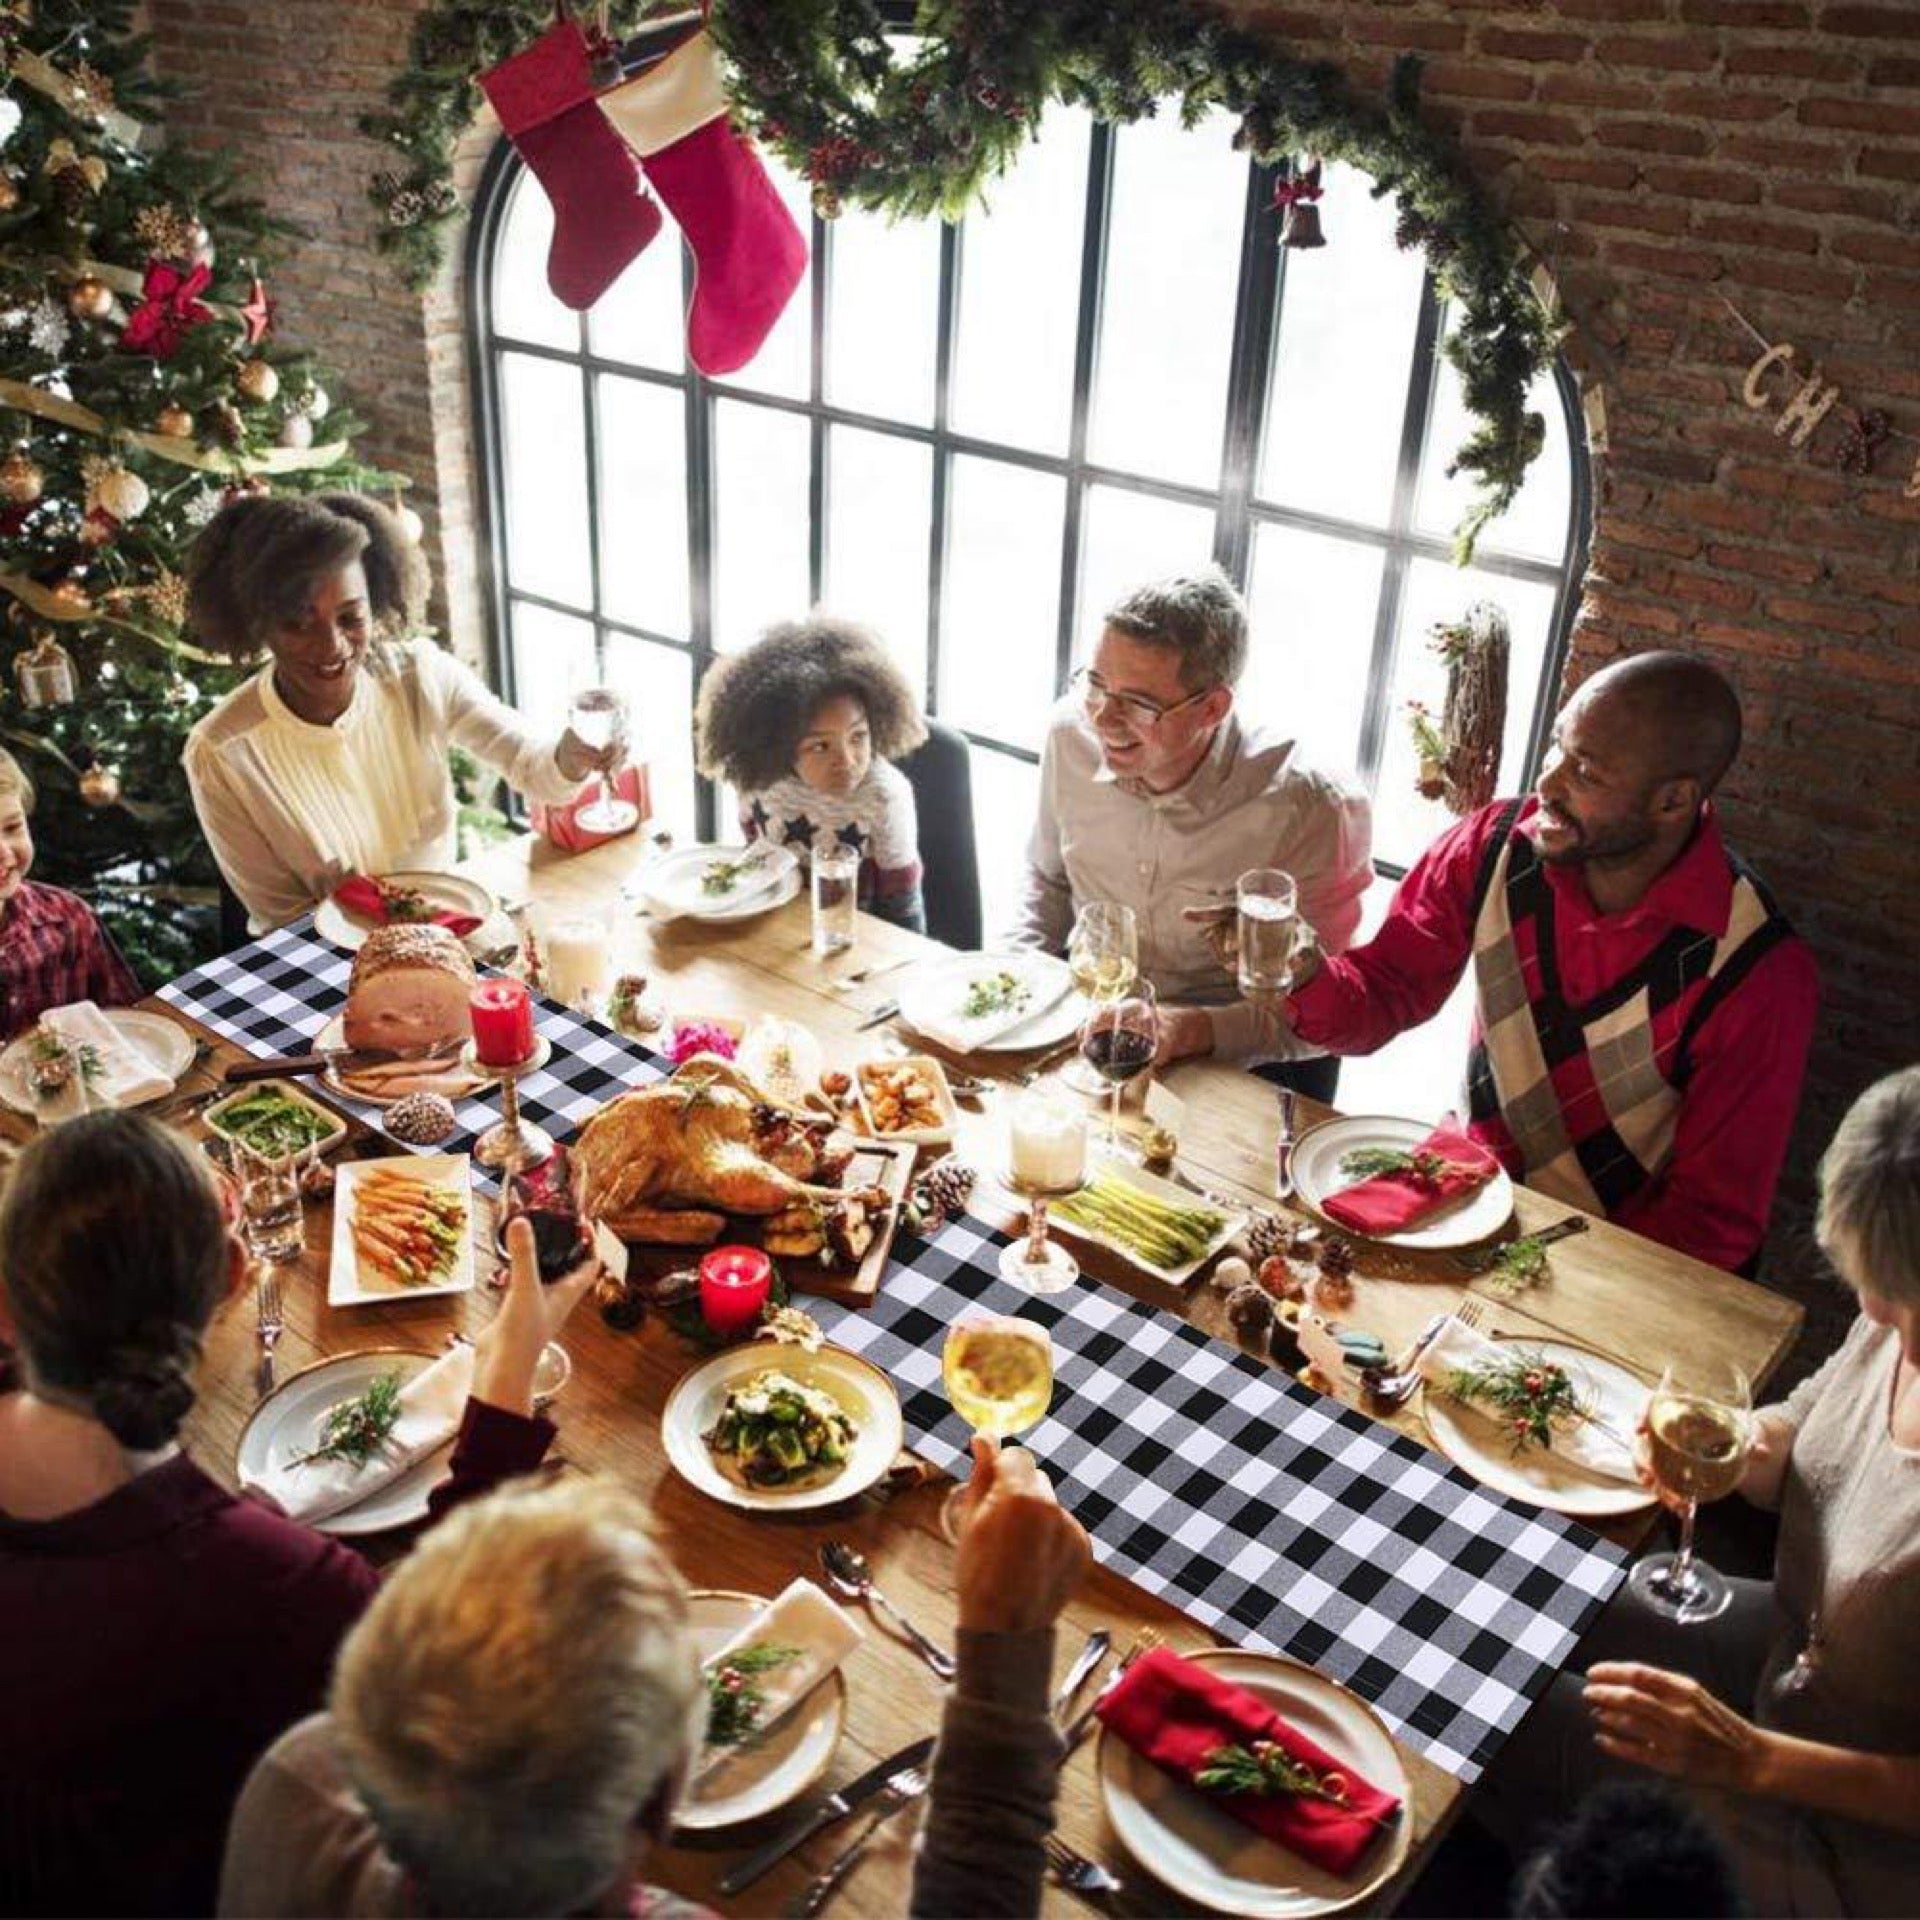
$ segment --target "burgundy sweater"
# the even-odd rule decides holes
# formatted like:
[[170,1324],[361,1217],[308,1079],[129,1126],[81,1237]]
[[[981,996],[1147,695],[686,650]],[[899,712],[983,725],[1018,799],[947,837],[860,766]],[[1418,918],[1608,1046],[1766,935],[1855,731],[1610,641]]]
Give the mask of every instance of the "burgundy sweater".
[[[212,1912],[229,1811],[254,1760],[282,1731],[323,1706],[335,1651],[376,1590],[380,1575],[355,1551],[254,1501],[229,1494],[185,1455],[173,1457],[86,1509],[50,1522],[21,1522],[0,1514],[0,1913],[170,1915]],[[470,1400],[434,1516],[539,1463],[554,1427]]]

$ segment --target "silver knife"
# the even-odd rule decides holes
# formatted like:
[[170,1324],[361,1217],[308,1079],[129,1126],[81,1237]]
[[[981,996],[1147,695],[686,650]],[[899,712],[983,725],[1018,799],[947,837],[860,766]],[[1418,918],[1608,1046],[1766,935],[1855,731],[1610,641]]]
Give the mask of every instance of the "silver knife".
[[856,1025],[856,1031],[866,1031],[891,1019],[899,1012],[899,1004],[897,1000],[889,1000],[874,1009]]
[[1056,1693],[1052,1709],[1057,1720],[1069,1712],[1080,1689],[1105,1658],[1111,1646],[1111,1635],[1106,1629],[1098,1629],[1089,1634],[1087,1641]]
[[719,1882],[719,1892],[730,1897],[739,1893],[822,1830],[841,1819],[886,1787],[895,1774],[924,1765],[936,1744],[931,1735],[914,1742],[872,1766],[730,1870]]
[[1292,1089],[1282,1088],[1279,1092],[1280,1123],[1276,1148],[1275,1197],[1283,1202],[1293,1198],[1294,1182],[1292,1166],[1295,1140],[1295,1121],[1296,1095]]

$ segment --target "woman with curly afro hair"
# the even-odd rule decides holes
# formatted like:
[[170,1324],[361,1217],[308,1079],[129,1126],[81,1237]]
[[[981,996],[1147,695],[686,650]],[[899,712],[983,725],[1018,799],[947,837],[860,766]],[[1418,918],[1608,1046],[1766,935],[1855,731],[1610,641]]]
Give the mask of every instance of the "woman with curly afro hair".
[[805,862],[817,851],[849,847],[860,855],[859,906],[917,932],[925,929],[913,788],[891,762],[923,744],[927,729],[910,686],[876,634],[853,623],[817,613],[807,619],[772,626],[753,647],[715,662],[702,684],[695,712],[696,748],[701,771],[738,789],[743,830],[793,850]]
[[262,669],[209,712],[190,733],[183,757],[200,824],[256,933],[311,909],[348,875],[446,868],[455,855],[455,804],[447,750],[459,745],[533,800],[566,803],[590,774],[611,768],[622,748],[591,749],[570,731],[557,740],[538,736],[467,668],[419,632],[426,595],[426,565],[390,511],[363,495],[334,493],[305,497],[248,496],[228,504],[202,531],[188,556],[189,622],[201,641],[240,661],[266,657]]

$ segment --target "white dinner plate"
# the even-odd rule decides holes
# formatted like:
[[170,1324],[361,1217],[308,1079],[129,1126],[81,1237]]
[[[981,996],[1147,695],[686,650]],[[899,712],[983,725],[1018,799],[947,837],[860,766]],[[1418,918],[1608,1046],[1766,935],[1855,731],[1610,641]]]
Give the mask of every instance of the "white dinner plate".
[[[1378,1147],[1411,1150],[1433,1130],[1429,1123],[1390,1116],[1345,1116],[1327,1121],[1300,1136],[1293,1154],[1292,1169],[1298,1197],[1324,1220],[1324,1200],[1357,1182],[1340,1169],[1343,1156],[1361,1148]],[[1455,1249],[1473,1245],[1500,1232],[1513,1212],[1513,1183],[1504,1170],[1497,1167],[1492,1178],[1469,1197],[1416,1228],[1377,1237],[1381,1244],[1420,1250]],[[1354,1230],[1332,1222],[1345,1234]]]
[[1049,1212],[1049,1225],[1056,1231],[1101,1245],[1116,1253],[1140,1271],[1177,1288],[1187,1284],[1248,1225],[1249,1213],[1222,1207],[1186,1187],[1152,1173],[1120,1155],[1099,1154],[1090,1172],[1109,1175],[1157,1199],[1185,1207],[1210,1209],[1226,1217],[1199,1257],[1174,1269],[1154,1265],[1115,1236],[1080,1225],[1060,1210],[1064,1202],[1055,1200]]
[[[1463,1403],[1429,1384],[1423,1388],[1423,1409],[1435,1448],[1491,1490],[1544,1508],[1583,1518],[1605,1518],[1639,1512],[1654,1504],[1655,1494],[1640,1486],[1605,1477],[1550,1450],[1530,1447],[1516,1454],[1500,1426],[1470,1403]],[[1632,1436],[1645,1410],[1651,1386],[1622,1365],[1581,1347],[1557,1340],[1501,1336],[1566,1368],[1583,1397],[1590,1401],[1599,1417],[1618,1434]]]
[[[498,901],[484,886],[463,876],[436,872],[402,871],[378,877],[389,884],[415,889],[423,895],[435,910],[475,915],[482,924],[466,937],[469,947],[487,945],[488,923],[498,911]],[[335,897],[329,894],[314,909],[314,929],[318,936],[344,951],[355,952],[382,923],[342,907]]]
[[1222,1812],[1195,1789],[1181,1783],[1101,1727],[1096,1769],[1107,1816],[1130,1855],[1173,1890],[1221,1913],[1257,1920],[1291,1920],[1337,1912],[1363,1899],[1400,1869],[1412,1839],[1411,1788],[1390,1732],[1370,1705],[1311,1668],[1275,1655],[1221,1647],[1186,1656],[1261,1699],[1341,1762],[1402,1801],[1401,1815],[1347,1878],[1328,1873]]
[[[368,1106],[385,1108],[408,1096],[403,1092],[390,1093],[368,1092],[350,1084],[330,1066],[319,1075],[322,1086],[340,1098]],[[324,1025],[312,1042],[314,1050],[324,1052],[340,1049],[345,1045],[344,1021],[342,1014],[335,1014]],[[462,1090],[446,1092],[446,1097],[456,1105],[490,1083],[485,1075],[468,1069],[464,1073]],[[462,1064],[459,1050],[450,1050],[447,1059],[449,1072],[460,1071]]]
[[763,886],[741,898],[708,902],[698,893],[699,872],[716,858],[736,857],[748,851],[745,847],[694,846],[665,854],[648,864],[638,880],[646,905],[654,914],[667,918],[682,917],[721,925],[757,917],[791,901],[802,891],[803,876],[797,861],[773,885]]
[[[748,1510],[802,1510],[840,1504],[876,1484],[891,1466],[904,1440],[898,1395],[886,1374],[866,1359],[830,1345],[808,1354],[789,1344],[752,1341],[725,1350],[683,1375],[671,1392],[661,1415],[662,1439],[672,1466],[693,1486],[725,1504]],[[739,1486],[718,1469],[703,1436],[714,1427],[728,1390],[752,1373],[774,1368],[831,1395],[855,1422],[856,1438],[841,1473],[828,1481],[791,1491]]]
[[[901,1019],[921,1033],[961,1051],[992,1052],[1024,1051],[1059,1045],[1075,1033],[1085,1018],[1088,1003],[1071,985],[1071,974],[1064,961],[1037,951],[963,954],[918,966],[907,973],[896,995]],[[1004,969],[1021,972],[1031,985],[1036,1011],[983,1041],[964,1042],[962,1006],[971,982]]]
[[[703,1831],[739,1824],[769,1814],[804,1794],[822,1778],[832,1761],[844,1728],[847,1691],[843,1671],[838,1667],[768,1730],[717,1761],[676,1810],[674,1824],[678,1832]],[[704,1663],[769,1603],[766,1599],[738,1592],[702,1590],[689,1594],[689,1619],[698,1658]]]
[[[328,1305],[386,1304],[470,1291],[475,1284],[470,1155],[463,1154],[405,1155],[346,1163],[337,1168],[328,1285]],[[351,1233],[359,1185],[376,1169],[393,1170],[458,1195],[465,1215],[451,1269],[445,1279],[413,1287],[376,1276],[360,1259]]]
[[[403,1348],[376,1348],[326,1359],[285,1379],[256,1406],[239,1438],[235,1465],[243,1483],[258,1479],[313,1448],[329,1410],[360,1395],[382,1373],[399,1372],[403,1385],[431,1365],[437,1356]],[[413,1524],[427,1517],[431,1492],[444,1474],[452,1435],[449,1441],[359,1503],[311,1524],[324,1533],[356,1538]]]
[[[157,1069],[176,1082],[193,1064],[195,1037],[177,1022],[162,1014],[131,1008],[101,1008],[102,1016],[135,1046],[152,1059]],[[0,1101],[21,1114],[38,1115],[43,1109],[34,1099],[26,1077],[31,1058],[33,1031],[29,1028],[0,1051]],[[172,1088],[156,1091],[150,1098],[163,1099]]]

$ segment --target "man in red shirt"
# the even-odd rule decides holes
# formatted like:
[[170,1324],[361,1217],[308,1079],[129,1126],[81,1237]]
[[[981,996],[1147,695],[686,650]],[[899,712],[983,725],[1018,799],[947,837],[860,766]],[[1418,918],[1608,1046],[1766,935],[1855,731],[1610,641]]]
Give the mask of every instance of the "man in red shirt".
[[1720,1267],[1744,1269],[1758,1254],[1795,1113],[1818,1001],[1814,962],[1760,885],[1727,849],[1709,797],[1738,752],[1742,721],[1733,687],[1704,661],[1657,651],[1625,659],[1589,679],[1561,711],[1534,796],[1491,804],[1445,832],[1407,874],[1376,937],[1340,957],[1308,956],[1284,1011],[1297,1038],[1336,1054],[1365,1054],[1434,1015],[1471,965],[1477,1003],[1466,1091],[1470,1130],[1530,1185]]

